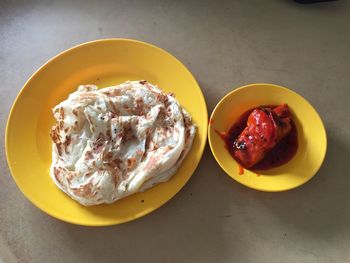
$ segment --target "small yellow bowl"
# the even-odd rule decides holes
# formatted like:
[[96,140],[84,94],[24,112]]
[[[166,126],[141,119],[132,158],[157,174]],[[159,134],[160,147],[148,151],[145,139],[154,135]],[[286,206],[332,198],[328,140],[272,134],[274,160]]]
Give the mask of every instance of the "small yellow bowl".
[[[211,150],[216,160],[224,171],[231,177],[240,183],[244,185],[257,190],[275,192],[289,190],[298,187],[311,179],[319,169],[325,157],[327,145],[327,141],[325,129],[321,119],[316,111],[303,97],[288,89],[277,85],[269,84],[251,84],[236,89],[225,96],[217,105],[212,113],[209,126],[208,137]],[[278,167],[257,173],[244,168],[244,174],[239,175],[239,166],[225,147],[225,144],[216,131],[223,132],[227,132],[230,128],[244,112],[257,106],[264,105],[277,105],[278,104],[287,103],[291,109],[294,122],[295,122],[298,134],[298,149],[296,154],[290,161],[283,165]]]

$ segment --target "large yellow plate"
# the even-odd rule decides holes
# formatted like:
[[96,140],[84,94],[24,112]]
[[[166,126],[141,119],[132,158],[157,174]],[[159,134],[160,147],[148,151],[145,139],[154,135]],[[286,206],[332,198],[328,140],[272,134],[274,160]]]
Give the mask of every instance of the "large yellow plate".
[[[199,162],[205,146],[207,133],[207,109],[203,95],[195,79],[182,63],[165,51],[153,45],[138,41],[125,39],[107,39],[86,43],[72,48],[56,56],[39,69],[26,83],[16,99],[9,116],[6,132],[6,151],[8,163],[13,177],[19,188],[30,201],[42,210],[54,217],[72,223],[93,226],[98,226],[118,224],[138,218],[147,214],[158,208],[174,196],[184,185],[193,173]],[[55,186],[49,175],[49,168],[51,161],[51,142],[49,136],[50,129],[54,122],[51,110],[53,106],[63,100],[81,84],[95,84],[100,87],[118,84],[127,80],[138,80],[144,79],[159,86],[165,91],[175,93],[176,97],[192,116],[194,121],[198,126],[198,131],[191,151],[176,175],[169,181],[161,184],[145,192],[133,195],[110,205],[101,205],[90,207],[85,207],[72,200]]]
[[[269,84],[250,84],[234,90],[225,96],[218,104],[212,112],[208,136],[211,149],[216,160],[225,172],[231,177],[240,183],[251,188],[258,190],[275,192],[287,190],[298,187],[311,179],[319,169],[324,159],[326,152],[327,141],[325,129],[321,119],[315,109],[300,95],[286,88],[277,85]],[[244,174],[240,175],[238,165],[225,148],[225,144],[216,131],[221,132],[227,132],[231,126],[245,111],[261,105],[277,105],[278,104],[287,103],[291,109],[298,134],[298,149],[296,154],[288,163],[276,168],[264,171],[257,171],[244,170]]]

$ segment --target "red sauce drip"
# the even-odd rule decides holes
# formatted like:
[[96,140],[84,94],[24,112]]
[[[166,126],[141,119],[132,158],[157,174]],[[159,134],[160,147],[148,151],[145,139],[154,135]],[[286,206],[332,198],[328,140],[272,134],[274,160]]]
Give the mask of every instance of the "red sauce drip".
[[[297,130],[295,124],[291,118],[291,123],[292,129],[273,149],[269,151],[261,161],[249,169],[252,170],[266,170],[283,165],[284,164],[291,160],[297,151],[298,145],[297,134]],[[226,135],[224,137],[221,132],[216,131],[225,142],[227,148],[231,154],[232,157],[234,158],[233,151],[229,150],[234,148],[233,146],[234,142],[241,133],[246,127],[247,120],[252,111],[257,107],[249,110],[242,114],[236,123],[233,124]],[[269,105],[260,107],[268,107],[273,108],[277,106],[273,105]],[[241,166],[242,166],[236,158],[235,159]],[[241,169],[238,170],[241,172]]]
[[[216,129],[214,129],[215,133],[217,133],[220,138],[226,143],[225,146],[226,149],[231,153],[229,150],[227,142],[229,139],[229,135],[225,132],[221,132]],[[243,175],[244,173],[244,168],[238,161],[238,171],[239,175]]]
[[215,128],[215,133],[217,133],[220,138],[224,141],[226,142],[228,138],[228,134],[225,132],[221,132],[216,129]]
[[239,175],[243,175],[244,174],[244,170],[243,166],[242,166],[239,164],[238,163],[238,167],[239,171],[238,169]]

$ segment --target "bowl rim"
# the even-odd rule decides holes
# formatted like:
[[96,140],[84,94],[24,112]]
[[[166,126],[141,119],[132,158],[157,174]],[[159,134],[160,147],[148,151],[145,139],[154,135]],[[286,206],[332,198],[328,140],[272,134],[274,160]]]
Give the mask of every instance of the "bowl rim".
[[[211,151],[217,163],[226,174],[228,176],[235,181],[244,186],[252,189],[264,192],[282,192],[294,189],[299,187],[305,184],[313,178],[314,178],[316,174],[320,169],[325,159],[327,151],[327,135],[324,123],[322,119],[319,114],[310,102],[306,100],[303,96],[292,90],[283,86],[275,84],[260,82],[256,83],[252,83],[244,85],[234,89],[226,94],[216,105],[213,110],[210,116],[209,120],[211,120],[215,114],[219,111],[219,109],[223,102],[236,93],[242,90],[253,87],[262,86],[267,86],[283,90],[292,94],[298,97],[306,103],[311,109],[315,113],[314,117],[315,116],[321,124],[322,128],[321,132],[323,133],[324,137],[324,149],[320,161],[317,165],[314,173],[305,180],[300,183],[293,186],[282,188],[284,189],[268,189],[254,186],[245,184],[237,180],[233,177],[230,174],[223,164],[221,162],[219,158],[215,152],[215,148],[211,140],[212,129],[209,127],[211,126],[209,123],[208,134],[208,140]],[[237,162],[237,161],[232,158],[233,162]]]
[[[160,208],[172,199],[177,194],[181,191],[198,167],[203,156],[206,144],[205,142],[201,143],[199,149],[200,157],[198,162],[194,168],[193,172],[179,189],[175,192],[173,196],[160,205],[152,209],[147,210],[139,214],[135,217],[130,217],[125,220],[120,220],[120,222],[97,223],[93,224],[86,222],[82,222],[78,220],[71,220],[46,210],[28,194],[24,191],[22,186],[13,174],[13,170],[9,155],[10,155],[9,144],[9,128],[13,118],[14,110],[17,105],[18,101],[23,94],[29,87],[28,85],[34,77],[58,59],[84,46],[87,46],[105,42],[126,42],[138,44],[150,47],[160,52],[174,60],[180,67],[184,68],[186,72],[188,72],[199,89],[199,98],[205,107],[205,111],[201,112],[203,113],[207,124],[208,122],[208,107],[202,90],[194,75],[187,67],[187,66],[176,57],[166,50],[150,43],[139,40],[126,38],[102,38],[77,44],[58,53],[44,63],[26,80],[13,102],[8,115],[5,131],[5,152],[7,164],[10,171],[11,176],[22,194],[36,207],[46,214],[47,214],[54,218],[71,224],[94,227],[99,227],[117,225],[139,219],[151,213]],[[205,126],[203,132],[203,139],[208,137],[208,126]]]

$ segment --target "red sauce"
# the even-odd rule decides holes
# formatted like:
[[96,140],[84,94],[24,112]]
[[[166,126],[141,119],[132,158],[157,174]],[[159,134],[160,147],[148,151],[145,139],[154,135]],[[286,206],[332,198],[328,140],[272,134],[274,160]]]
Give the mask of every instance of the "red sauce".
[[244,170],[243,165],[242,167],[239,163],[238,165],[239,171],[239,175],[243,175],[244,174]]
[[214,121],[211,117],[209,120],[209,125],[213,124],[214,122]]
[[215,133],[217,133],[217,134],[220,138],[226,142],[227,138],[228,138],[228,134],[225,132],[221,132],[216,129],[215,128]]
[[[249,169],[251,170],[266,170],[283,165],[293,158],[298,149],[297,131],[296,126],[291,118],[291,123],[292,129],[273,149],[269,151],[261,161]],[[227,133],[224,133],[216,131],[225,142],[227,148],[233,158],[234,156],[232,151],[234,142],[245,128],[248,118],[251,113],[256,107],[243,113],[236,123],[233,124]],[[273,105],[263,106],[272,108],[277,107]],[[239,162],[235,157],[235,159],[239,164]],[[240,175],[241,173],[241,169],[239,169]],[[242,167],[241,163],[239,166]]]

